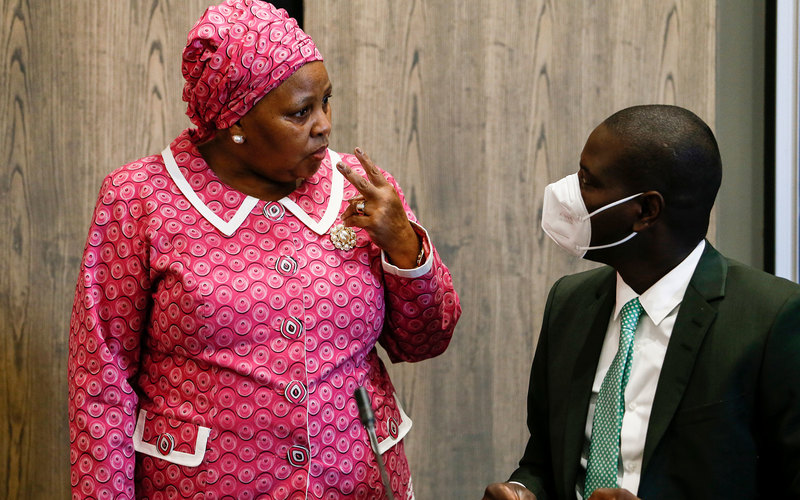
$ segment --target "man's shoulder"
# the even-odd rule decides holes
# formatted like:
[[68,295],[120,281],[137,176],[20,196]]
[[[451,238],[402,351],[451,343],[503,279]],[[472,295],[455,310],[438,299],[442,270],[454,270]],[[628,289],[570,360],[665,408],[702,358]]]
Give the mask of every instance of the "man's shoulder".
[[616,276],[616,272],[611,266],[603,265],[599,267],[578,273],[563,276],[558,282],[559,283],[580,287],[595,283],[603,283],[610,278]]
[[768,318],[788,306],[794,311],[800,297],[800,284],[784,279],[729,258],[710,247],[705,253],[692,279],[691,285],[704,299],[714,303],[720,300],[719,312],[732,317],[759,317]]
[[611,266],[604,266],[577,273],[563,276],[552,287],[551,292],[560,296],[576,294],[596,294],[600,291],[610,286],[613,288],[616,278],[616,272]]
[[732,259],[726,258],[728,269],[726,283],[727,291],[732,293],[736,292],[741,293],[745,293],[753,297],[769,296],[773,295],[786,296],[800,293],[800,285],[794,282],[774,275],[742,263]]

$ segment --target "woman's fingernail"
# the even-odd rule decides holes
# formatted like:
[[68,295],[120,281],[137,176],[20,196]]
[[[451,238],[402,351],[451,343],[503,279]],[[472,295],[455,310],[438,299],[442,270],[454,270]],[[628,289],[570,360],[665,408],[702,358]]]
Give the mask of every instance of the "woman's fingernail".
[[345,170],[345,166],[344,164],[340,162],[341,163],[337,163],[337,167],[340,171],[344,171]]
[[360,155],[364,154],[363,153],[363,152],[360,147],[356,147],[355,150],[356,153]]

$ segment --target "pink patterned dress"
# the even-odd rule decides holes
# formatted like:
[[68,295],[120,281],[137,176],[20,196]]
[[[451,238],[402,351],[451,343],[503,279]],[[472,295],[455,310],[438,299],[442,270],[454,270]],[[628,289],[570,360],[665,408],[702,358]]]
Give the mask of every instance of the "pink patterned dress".
[[[404,270],[390,265],[364,231],[357,228],[357,245],[347,252],[333,247],[329,232],[356,191],[333,166],[340,156],[331,151],[315,176],[277,203],[250,198],[221,183],[200,155],[186,131],[162,153],[130,163],[110,174],[102,185],[84,253],[71,320],[68,363],[71,479],[73,498],[178,498],[295,499],[384,498],[380,475],[352,395],[357,386],[366,386],[375,412],[379,445],[397,499],[414,498],[402,439],[411,426],[374,346],[379,341],[393,361],[418,361],[438,355],[447,347],[461,309],[450,275],[423,229],[414,223],[427,252],[419,268]],[[340,159],[364,175],[356,157],[343,154]],[[393,178],[387,176],[400,195],[410,219],[416,221]]]

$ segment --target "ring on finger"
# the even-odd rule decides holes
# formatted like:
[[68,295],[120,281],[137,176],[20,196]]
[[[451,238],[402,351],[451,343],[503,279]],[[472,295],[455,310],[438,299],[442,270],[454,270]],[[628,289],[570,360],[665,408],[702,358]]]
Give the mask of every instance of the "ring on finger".
[[358,215],[365,215],[365,201],[361,200],[362,201],[358,201],[355,205],[355,210]]

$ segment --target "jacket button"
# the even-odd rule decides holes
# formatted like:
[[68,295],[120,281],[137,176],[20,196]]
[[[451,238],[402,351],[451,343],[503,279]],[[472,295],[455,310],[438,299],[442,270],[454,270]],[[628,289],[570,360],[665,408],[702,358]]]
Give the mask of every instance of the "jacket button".
[[294,445],[288,450],[287,457],[290,464],[295,467],[301,467],[305,465],[308,461],[309,457],[309,451],[304,447],[298,445]]
[[397,439],[399,433],[398,424],[394,418],[390,417],[387,422],[387,427],[388,435],[393,439]]
[[157,450],[163,455],[166,456],[170,454],[173,450],[175,445],[175,441],[174,437],[170,434],[166,433],[159,435],[156,445]]
[[290,318],[285,319],[281,325],[281,334],[286,338],[290,340],[296,340],[300,338],[303,333],[304,328],[302,322],[298,319],[292,316],[288,317]]
[[291,276],[297,273],[298,267],[297,261],[296,261],[290,256],[285,255],[281,256],[276,265],[276,268],[279,273],[285,276]]
[[295,404],[300,404],[305,400],[307,393],[307,389],[301,382],[297,380],[293,380],[286,386],[284,394],[287,400]]
[[264,215],[269,219],[273,221],[278,221],[282,220],[285,214],[285,209],[280,203],[276,202],[272,202],[266,204],[263,209]]

